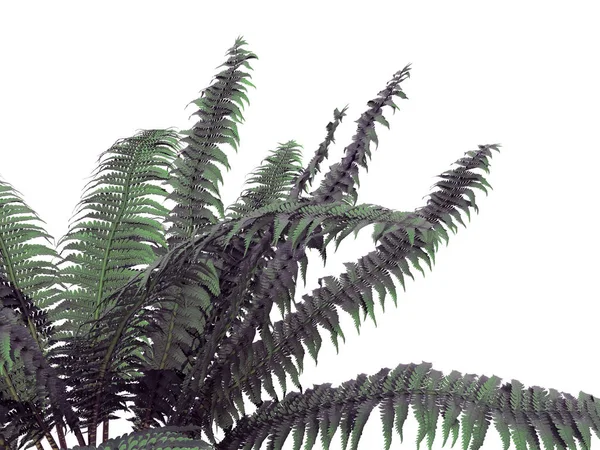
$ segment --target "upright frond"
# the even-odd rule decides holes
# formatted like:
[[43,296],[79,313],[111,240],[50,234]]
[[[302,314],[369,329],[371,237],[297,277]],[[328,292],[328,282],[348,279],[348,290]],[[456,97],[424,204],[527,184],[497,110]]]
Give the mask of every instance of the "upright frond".
[[168,170],[177,150],[176,132],[169,130],[144,130],[132,137],[119,140],[99,157],[100,164],[94,174],[93,184],[87,188],[74,216],[85,213],[72,224],[68,233],[58,243],[66,245],[62,248],[61,255],[70,250],[74,251],[63,257],[60,264],[73,263],[61,269],[62,282],[71,285],[71,289],[63,294],[66,301],[59,305],[56,312],[70,309],[70,313],[60,317],[74,320],[79,324],[99,318],[103,310],[109,309],[113,305],[104,301],[108,296],[155,259],[155,248],[166,247],[162,222],[169,211],[161,204],[168,192],[155,183],[167,180]]
[[272,152],[272,154],[264,159],[265,163],[253,172],[253,176],[246,182],[256,184],[245,190],[235,204],[229,207],[233,213],[233,217],[240,217],[249,212],[260,208],[282,199],[289,193],[291,182],[299,175],[302,170],[301,162],[302,164],[301,152],[296,142],[292,140],[283,144],[280,143],[278,148]]
[[[83,337],[77,347],[60,347],[55,350],[54,357],[59,357],[76,348],[82,353],[82,346],[94,347],[94,341],[87,339],[91,324],[99,319],[103,313],[116,305],[111,295],[156,259],[156,249],[167,247],[162,222],[169,211],[161,204],[168,192],[157,184],[168,179],[168,170],[177,150],[177,134],[171,130],[144,130],[132,137],[119,140],[99,157],[99,165],[75,215],[86,214],[78,218],[58,244],[66,243],[61,252],[63,256],[61,273],[62,281],[71,286],[60,295],[66,300],[53,311],[53,317],[68,319],[61,327],[64,332],[61,338],[68,340]],[[88,423],[91,442],[95,442],[95,421],[90,417],[86,417],[83,408],[82,419]],[[61,368],[66,373],[76,373],[80,370],[65,360]],[[78,390],[87,388],[79,382],[70,395],[79,396]],[[107,415],[112,411],[107,407],[102,412]],[[79,366],[82,361],[69,361]],[[65,251],[74,251],[64,256]]]
[[378,145],[377,135],[374,126],[375,122],[380,122],[389,128],[389,125],[382,113],[383,106],[391,106],[394,110],[399,109],[393,100],[393,95],[404,99],[408,98],[399,86],[401,82],[410,76],[410,67],[406,66],[405,68],[395,73],[383,91],[379,92],[379,96],[366,104],[370,107],[357,121],[358,125],[356,134],[352,138],[352,143],[344,149],[345,155],[340,162],[330,166],[330,170],[325,176],[318,189],[312,192],[311,196],[316,200],[326,202],[332,199],[338,201],[343,200],[347,193],[355,205],[358,194],[354,184],[359,184],[357,164],[367,169],[367,156],[371,158],[370,141],[374,141]]
[[334,111],[334,122],[329,122],[326,127],[328,133],[324,141],[320,145],[307,167],[294,179],[293,186],[289,196],[296,201],[301,193],[307,190],[307,184],[312,186],[312,183],[317,172],[320,172],[320,165],[323,160],[328,157],[328,151],[330,143],[335,143],[334,134],[346,113],[348,106],[347,104],[340,112],[337,108]]
[[186,145],[175,162],[175,167],[170,182],[173,187],[173,192],[168,198],[176,201],[176,205],[171,212],[167,221],[173,224],[169,231],[169,238],[176,241],[192,236],[205,226],[217,223],[217,219],[208,206],[213,206],[223,218],[224,211],[219,192],[218,182],[223,182],[220,169],[214,163],[230,168],[227,156],[217,144],[227,143],[233,147],[236,152],[239,139],[236,123],[240,123],[244,120],[239,107],[243,107],[242,99],[249,103],[244,85],[254,86],[246,78],[251,78],[250,74],[239,70],[240,65],[252,70],[248,60],[257,58],[256,54],[240,48],[247,43],[240,37],[228,51],[229,58],[222,66],[229,67],[216,75],[216,82],[202,91],[201,97],[193,102],[200,108],[194,115],[201,117],[192,129],[181,133],[188,136],[182,140]]

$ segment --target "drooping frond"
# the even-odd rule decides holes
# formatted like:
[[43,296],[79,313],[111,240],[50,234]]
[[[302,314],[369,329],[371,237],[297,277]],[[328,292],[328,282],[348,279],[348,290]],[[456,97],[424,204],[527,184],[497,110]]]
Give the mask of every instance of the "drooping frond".
[[[43,221],[29,207],[21,198],[16,190],[8,183],[0,180],[0,276],[5,277],[15,289],[15,295],[10,297],[11,303],[6,303],[9,297],[5,298],[4,306],[18,310],[32,337],[40,350],[45,351],[45,340],[51,330],[46,313],[41,309],[52,305],[55,300],[55,290],[51,288],[56,281],[57,269],[53,262],[39,259],[40,256],[58,257],[57,252],[42,241],[50,242],[51,237],[38,223]],[[25,301],[25,297],[29,297],[32,301]]]
[[[456,233],[454,219],[464,225],[459,211],[477,210],[472,187],[486,191],[487,181],[471,169],[487,169],[493,146],[482,146],[457,162],[462,167],[445,172],[426,206],[409,213],[366,204],[356,206],[359,164],[366,169],[372,140],[378,146],[375,121],[389,127],[381,109],[387,105],[397,109],[392,97],[407,98],[398,86],[410,75],[408,66],[397,73],[357,122],[357,130],[340,163],[331,166],[319,188],[307,196],[300,196],[312,184],[346,110],[334,110],[334,121],[327,125],[327,136],[306,168],[300,166],[300,153],[294,140],[280,145],[248,180],[255,185],[244,191],[226,218],[219,194],[220,164],[229,169],[228,159],[218,145],[226,143],[237,149],[239,138],[236,124],[241,122],[249,74],[238,70],[257,56],[241,48],[245,43],[240,36],[228,53],[227,67],[197,100],[199,121],[185,133],[187,147],[176,156],[177,133],[152,129],[116,143],[98,169],[93,192],[83,198],[77,214],[83,213],[64,238],[62,272],[49,263],[40,270],[22,244],[47,237],[29,221],[37,219],[10,187],[0,190],[0,447],[19,435],[42,450],[40,439],[46,436],[54,450],[59,450],[49,431],[56,425],[61,448],[64,444],[64,419],[85,447],[80,427],[88,428],[90,450],[96,445],[96,426],[102,421],[104,448],[213,448],[199,439],[201,430],[215,444],[214,424],[227,432],[218,448],[257,448],[267,438],[269,449],[280,448],[292,431],[295,450],[312,448],[319,435],[326,449],[340,427],[343,446],[356,448],[370,411],[380,404],[386,450],[390,445],[394,421],[399,434],[411,404],[420,425],[418,443],[427,437],[430,447],[440,411],[445,435],[459,432],[458,418],[462,412],[463,445],[479,449],[493,413],[505,444],[512,437],[518,448],[539,448],[535,426],[547,447],[574,447],[577,438],[589,448],[591,432],[576,421],[596,427],[600,424],[596,400],[583,394],[588,416],[579,413],[572,397],[563,399],[572,418],[562,410],[538,414],[543,391],[524,391],[517,381],[498,389],[499,379],[451,374],[445,378],[426,364],[387,369],[368,379],[364,374],[336,389],[326,384],[304,393],[287,393],[287,376],[298,389],[306,350],[316,362],[322,343],[319,327],[327,329],[336,348],[343,334],[338,317],[340,307],[351,315],[358,331],[368,315],[376,325],[373,287],[383,308],[387,292],[397,301],[393,275],[404,285],[404,276],[413,277],[410,265],[423,273],[422,260],[431,268],[440,240],[449,238],[444,225]],[[326,263],[328,242],[339,242],[368,225],[373,225],[376,250],[347,265],[344,274],[319,278],[319,288],[295,301],[299,271],[306,285],[307,249],[316,249]],[[118,411],[133,411],[134,433],[109,441],[108,425]],[[177,204],[167,217],[172,226],[166,233],[161,222],[168,214],[162,203],[167,197]],[[252,416],[245,416],[243,393],[259,408]],[[276,304],[284,319],[272,324],[270,313]],[[279,402],[272,377],[277,377],[285,398]],[[163,181],[174,187],[171,195],[153,183]],[[535,406],[538,422],[526,415],[529,403]],[[263,404],[263,388],[276,402]],[[63,303],[45,312],[41,309],[63,299]],[[63,318],[68,322],[50,328]],[[484,412],[478,401],[491,409]]]
[[242,99],[249,103],[245,85],[255,86],[246,78],[251,78],[250,74],[239,70],[240,65],[252,70],[248,60],[257,58],[256,54],[240,48],[247,43],[240,37],[228,51],[229,58],[222,66],[229,67],[217,75],[215,83],[202,91],[202,96],[193,102],[200,108],[194,115],[201,117],[191,130],[181,133],[188,135],[182,141],[188,144],[181,152],[174,164],[175,168],[170,181],[173,191],[169,198],[178,202],[171,212],[167,221],[173,224],[169,231],[170,239],[177,241],[192,236],[205,226],[217,223],[217,219],[214,214],[207,206],[214,206],[222,217],[224,213],[219,191],[218,182],[223,182],[220,169],[213,163],[217,162],[230,169],[226,154],[218,147],[218,143],[229,143],[237,153],[239,138],[236,123],[240,123],[244,120],[239,107],[244,107]]
[[256,185],[243,192],[237,203],[229,207],[233,213],[230,217],[241,217],[248,212],[253,211],[269,204],[277,200],[281,200],[289,194],[291,182],[298,176],[302,170],[301,162],[302,164],[301,152],[296,142],[292,140],[283,144],[280,143],[278,148],[272,152],[272,154],[265,159],[266,162],[253,172],[253,176],[246,183],[253,183]]
[[296,177],[293,183],[293,187],[290,193],[290,198],[296,201],[299,197],[300,193],[307,191],[307,184],[311,186],[317,172],[320,172],[320,164],[324,159],[328,157],[328,149],[331,142],[335,143],[334,134],[346,113],[348,106],[347,104],[340,112],[337,108],[334,111],[334,122],[329,122],[326,127],[328,132],[325,141],[322,142],[307,167],[303,170],[301,174]]
[[399,86],[401,82],[410,77],[410,64],[403,69],[398,71],[388,83],[386,88],[380,92],[378,97],[368,102],[369,110],[362,114],[357,121],[358,125],[356,134],[352,138],[353,142],[343,150],[345,155],[340,162],[330,166],[330,170],[325,176],[318,189],[311,193],[311,197],[318,201],[326,202],[332,199],[338,201],[344,199],[348,193],[354,205],[358,195],[354,183],[359,184],[357,164],[367,169],[367,156],[371,158],[370,141],[375,142],[378,146],[378,141],[374,125],[376,121],[389,128],[389,125],[381,111],[383,106],[391,106],[394,110],[399,109],[393,100],[393,95],[404,99],[408,98]]
[[577,399],[569,394],[534,386],[526,388],[516,379],[502,384],[499,377],[478,376],[471,374],[462,375],[456,370],[446,376],[431,367],[429,363],[398,365],[393,371],[386,368],[368,378],[364,373],[334,389],[330,384],[317,385],[303,393],[290,392],[281,402],[266,401],[249,417],[243,417],[215,448],[225,450],[258,448],[268,437],[268,450],[280,450],[291,432],[296,450],[304,443],[304,450],[312,450],[318,434],[326,450],[338,428],[343,448],[356,450],[364,427],[374,408],[379,406],[386,450],[390,448],[394,426],[402,441],[402,429],[411,408],[418,423],[417,446],[427,437],[427,445],[431,450],[440,421],[444,446],[451,431],[454,445],[460,434],[463,450],[476,450],[481,448],[492,420],[502,439],[504,450],[509,449],[511,439],[517,450],[541,449],[540,439],[546,449],[576,449],[576,443],[583,449],[589,450],[591,442],[591,429],[600,438],[600,400],[581,391]]
[[[469,207],[473,207],[478,214],[478,208],[475,202],[475,193],[471,188],[479,189],[488,194],[486,187],[492,188],[481,174],[472,172],[473,169],[481,169],[489,174],[489,159],[491,155],[491,150],[499,151],[500,144],[480,145],[478,150],[466,152],[467,157],[461,158],[455,162],[459,167],[442,173],[438,177],[444,180],[434,184],[440,189],[431,194],[426,206],[416,211],[429,221],[442,222],[454,233],[459,229],[453,221],[455,218],[463,227],[467,227],[462,220],[459,209],[465,212],[470,221]],[[443,227],[438,226],[437,230],[448,243],[448,236]],[[465,194],[467,198],[462,197]]]
[[[208,383],[214,381],[227,383],[232,377],[236,378],[243,373],[243,360],[252,341],[256,328],[259,328],[266,342],[271,342],[270,337],[268,314],[274,301],[282,311],[290,310],[289,300],[293,297],[296,272],[290,273],[289,263],[297,263],[298,254],[303,254],[303,249],[299,242],[307,239],[303,233],[315,228],[310,222],[321,225],[324,234],[329,234],[328,241],[337,237],[337,243],[353,231],[357,232],[364,225],[382,220],[389,220],[405,228],[409,227],[426,231],[431,225],[426,223],[422,218],[409,214],[393,211],[370,205],[361,205],[354,208],[342,203],[322,205],[290,204],[282,203],[279,208],[281,214],[276,215],[274,226],[277,230],[276,222],[284,217],[289,222],[292,238],[287,242],[279,245],[274,258],[269,260],[258,278],[263,283],[255,285],[251,301],[252,308],[258,308],[266,314],[261,316],[246,316],[241,323],[232,323],[232,318],[228,321],[221,319],[226,326],[229,322],[231,338],[222,341],[214,349],[218,356],[222,354],[223,348],[233,338],[236,343],[236,348],[241,347],[239,355],[242,359],[242,363],[234,353],[227,352],[227,367],[223,368],[223,361],[219,358],[221,371],[218,376],[210,375]],[[260,401],[260,391],[248,388],[247,392],[253,401]],[[181,402],[177,402],[179,413],[171,419],[176,423],[183,411],[179,409]],[[265,387],[273,396],[272,384],[268,385],[265,380]],[[196,383],[200,382],[200,388],[205,377],[198,376]],[[214,389],[210,389],[210,395],[221,395]],[[277,242],[280,230],[273,237],[273,242]],[[195,390],[181,394],[191,397]],[[287,209],[291,210],[296,214],[283,214]],[[293,370],[294,366],[290,362],[286,370]],[[207,353],[203,351],[204,358],[208,353],[212,358],[212,350]],[[201,394],[200,398],[206,399],[208,394]],[[302,224],[302,229],[298,229],[295,224]],[[241,266],[239,273],[246,273]],[[285,383],[285,376],[279,381]],[[236,401],[242,399],[238,394]],[[262,274],[268,274],[263,279]],[[228,420],[226,414],[223,420]],[[230,234],[238,227],[232,229]]]
[[[57,252],[43,241],[50,242],[51,238],[39,224],[42,220],[29,207],[10,184],[0,180],[0,310],[4,309],[15,313],[18,318],[17,322],[23,325],[23,329],[18,331],[13,330],[19,337],[23,332],[28,333],[36,348],[28,349],[43,358],[46,366],[50,363],[45,358],[48,353],[49,340],[54,333],[54,328],[49,312],[45,308],[52,307],[59,299],[56,287],[58,270],[53,261],[40,259],[40,257],[57,257]],[[30,418],[32,414],[43,415],[39,407],[29,402],[46,398],[47,390],[43,387],[48,383],[57,383],[50,377],[56,377],[54,371],[38,373],[39,377],[18,380],[14,377],[25,376],[26,372],[19,370],[15,372],[5,372],[4,387],[12,392],[6,397],[14,400],[28,398],[28,403],[22,408],[13,411],[25,411]],[[76,426],[77,419],[69,405],[62,399],[61,403],[56,403],[52,411],[59,430],[59,439],[64,443],[63,425],[62,415],[66,415],[70,426]],[[19,383],[27,392],[18,392],[10,389]],[[63,382],[59,381],[55,389],[65,389]],[[5,343],[10,344],[9,334],[5,334]],[[37,370],[38,366],[26,368],[30,371]],[[38,378],[42,380],[39,385],[35,382]],[[20,354],[19,347],[16,354]]]
[[[154,450],[170,450],[175,449],[182,450],[212,450],[213,447],[201,440],[194,437],[198,432],[196,427],[164,427],[160,429],[154,429],[122,435],[116,438],[105,441],[99,448],[103,450],[145,450],[150,448]],[[97,446],[76,446],[71,450],[97,450]]]
[[[346,263],[347,271],[338,278],[326,277],[322,279],[325,285],[303,296],[304,301],[297,304],[297,311],[288,314],[272,326],[272,332],[267,328],[261,331],[261,339],[249,345],[255,334],[254,323],[248,321],[220,346],[217,363],[210,373],[210,390],[202,390],[199,398],[215,396],[220,399],[219,407],[236,416],[234,400],[240,398],[242,390],[256,402],[260,402],[260,386],[271,386],[274,372],[284,387],[282,380],[287,372],[299,388],[298,376],[303,366],[304,344],[315,361],[321,345],[321,339],[317,324],[328,330],[336,347],[339,330],[339,321],[336,309],[340,307],[353,316],[357,330],[360,325],[360,309],[374,320],[374,303],[371,289],[376,288],[383,308],[387,290],[396,303],[396,290],[390,273],[394,275],[404,287],[404,274],[414,278],[408,262],[423,273],[418,259],[422,259],[431,267],[439,238],[448,236],[441,223],[452,224],[452,217],[463,223],[455,207],[471,207],[477,210],[473,192],[470,188],[488,184],[482,176],[471,171],[477,168],[487,170],[491,149],[499,150],[496,145],[480,146],[479,151],[467,152],[468,157],[456,161],[461,167],[444,174],[453,177],[463,176],[458,185],[442,182],[438,183],[439,190],[433,194],[427,206],[412,214],[427,220],[426,224],[436,224],[430,229],[411,228],[383,221],[376,225],[373,239],[381,243],[376,250],[360,258],[357,264]],[[280,291],[272,290],[270,295],[258,299],[248,317],[254,317],[258,309],[270,311],[271,298],[277,298]],[[442,204],[436,203],[437,198],[446,199]],[[279,269],[276,277],[284,277]],[[298,368],[292,362],[292,355],[296,360]],[[266,312],[260,311],[262,318]],[[463,193],[469,200],[462,198]]]

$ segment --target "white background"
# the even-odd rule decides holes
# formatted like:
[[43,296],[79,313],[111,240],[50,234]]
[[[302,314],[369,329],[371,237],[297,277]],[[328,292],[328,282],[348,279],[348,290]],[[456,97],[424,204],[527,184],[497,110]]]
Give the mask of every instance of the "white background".
[[[69,219],[100,153],[138,129],[192,126],[194,105],[184,109],[212,80],[238,35],[242,35],[260,59],[252,62],[251,106],[245,110],[239,154],[224,146],[233,170],[224,173],[223,201],[226,206],[235,201],[247,176],[278,143],[293,139],[304,146],[304,162],[308,162],[324,138],[335,109],[351,104],[322,172],[340,159],[357,127],[354,122],[397,70],[412,62],[412,77],[402,85],[410,100],[398,100],[401,111],[393,115],[390,108],[383,109],[392,130],[377,125],[380,147],[374,150],[368,173],[360,169],[359,203],[372,203],[407,212],[423,205],[438,175],[479,144],[502,143],[501,153],[494,152],[489,180],[494,188],[488,197],[477,191],[480,213],[438,252],[434,269],[409,281],[396,309],[388,296],[385,315],[376,307],[377,328],[368,320],[358,336],[348,315],[340,313],[347,340],[337,356],[325,330],[318,368],[307,355],[302,381],[305,389],[314,383],[339,382],[401,363],[428,361],[438,370],[491,375],[566,392],[600,394],[596,349],[598,336],[597,275],[599,247],[594,226],[597,215],[599,87],[597,11],[593,2],[419,2],[272,2],[103,2],[3,2],[0,7],[0,40],[2,44],[0,123],[2,129],[0,175],[20,190],[57,239],[66,232]],[[316,253],[310,255],[307,287],[299,286],[297,299],[317,286],[317,277],[342,273],[344,261],[354,261],[374,248],[368,227],[354,240],[350,235],[335,254],[331,248],[326,269]],[[378,409],[374,409],[361,440],[361,448],[376,449],[383,447]],[[406,424],[404,445],[394,434],[392,448],[415,448],[416,422],[412,414]],[[128,421],[111,424],[111,438],[131,431]],[[500,440],[492,426],[483,448],[500,449]],[[442,446],[440,426],[434,448]],[[339,448],[339,431],[331,448]]]

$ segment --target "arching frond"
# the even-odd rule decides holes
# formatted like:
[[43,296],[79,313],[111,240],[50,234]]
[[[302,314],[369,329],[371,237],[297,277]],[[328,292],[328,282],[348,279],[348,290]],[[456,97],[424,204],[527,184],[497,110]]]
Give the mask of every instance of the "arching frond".
[[[419,263],[420,258],[431,267],[440,237],[448,237],[441,223],[454,225],[451,219],[461,215],[454,209],[461,206],[476,208],[473,192],[468,188],[487,183],[482,176],[471,171],[478,168],[487,169],[492,148],[498,151],[497,145],[481,146],[477,152],[467,152],[468,157],[457,160],[459,168],[444,173],[456,177],[462,176],[458,184],[439,183],[439,190],[433,194],[427,206],[412,213],[417,217],[428,219],[421,224],[434,224],[434,227],[412,228],[384,221],[377,225],[373,238],[382,244],[354,264],[346,263],[347,271],[338,278],[330,277],[321,278],[325,285],[303,296],[304,301],[297,304],[297,311],[288,313],[283,319],[272,325],[273,332],[265,326],[261,331],[261,338],[250,345],[255,334],[256,317],[267,317],[273,300],[281,291],[273,291],[263,298],[259,296],[247,321],[226,340],[221,345],[217,356],[218,362],[208,375],[213,382],[200,392],[199,398],[215,396],[220,400],[215,403],[224,411],[235,416],[237,412],[233,399],[240,398],[242,390],[256,402],[260,402],[260,387],[263,382],[265,386],[272,385],[272,373],[277,375],[283,388],[286,372],[291,377],[296,386],[300,387],[298,375],[302,371],[305,346],[315,361],[321,345],[321,339],[317,324],[328,330],[337,349],[337,339],[340,335],[339,320],[336,310],[339,306],[351,315],[358,330],[360,325],[360,309],[374,320],[374,303],[371,290],[375,288],[379,295],[382,308],[388,291],[396,303],[396,290],[390,274],[394,275],[404,287],[404,274],[414,278],[409,266],[409,260],[418,270],[423,271]],[[279,270],[272,274],[282,278],[283,271]],[[297,361],[297,369],[292,361],[292,354]],[[439,203],[438,198],[446,199],[443,203]],[[462,198],[463,193],[469,200]]]
[[[20,316],[40,350],[45,352],[47,337],[52,328],[49,323],[47,313],[42,309],[53,305],[56,300],[56,291],[53,287],[57,280],[57,268],[52,261],[39,259],[40,256],[57,258],[57,254],[53,247],[49,247],[44,241],[51,243],[51,238],[38,223],[43,222],[31,208],[23,201],[18,192],[8,182],[0,181],[0,273],[14,288],[14,296],[10,296],[11,304],[7,303],[9,297],[4,297],[4,306],[18,310]],[[25,297],[31,298],[26,302]]]
[[[56,289],[58,270],[53,261],[39,257],[58,257],[56,251],[47,245],[51,238],[38,223],[43,222],[31,208],[24,202],[19,193],[8,182],[0,181],[0,310],[5,309],[5,314],[14,313],[18,324],[23,324],[23,330],[17,325],[8,323],[0,323],[0,327],[12,327],[13,337],[28,333],[28,344],[33,343],[34,348],[28,349],[35,354],[48,366],[47,356],[50,339],[55,331],[47,309],[60,300]],[[41,418],[46,415],[35,402],[48,397],[47,383],[51,383],[55,389],[65,389],[62,381],[55,380],[56,375],[53,370],[38,372],[39,377],[25,377],[40,366],[25,366],[29,372],[17,369],[10,371],[7,367],[0,385],[0,392],[4,392],[11,401],[24,401],[13,413],[24,412],[29,417],[36,415]],[[76,429],[77,419],[71,407],[63,399],[54,405],[51,413],[58,426],[60,442],[64,444],[63,415],[67,417],[70,426]],[[15,350],[11,347],[10,332],[5,328],[6,355]],[[39,419],[36,424],[37,430],[50,436]],[[21,359],[22,354],[18,345],[16,351],[18,360],[22,363],[30,363],[29,358],[25,361]],[[15,424],[20,422],[14,415],[12,420]],[[62,395],[53,390],[53,396]],[[18,390],[17,384],[23,388]],[[34,441],[39,441],[40,435]],[[24,435],[31,437],[30,433]]]
[[[283,245],[287,245],[288,256],[283,253],[278,257],[283,247],[278,248],[275,257],[268,262],[266,267],[272,282],[268,285],[257,285],[253,290],[252,305],[264,310],[266,314],[260,318],[264,322],[258,322],[256,317],[245,317],[241,323],[230,324],[231,330],[230,335],[237,338],[243,335],[244,341],[235,344],[242,348],[240,354],[243,358],[247,352],[245,347],[250,346],[255,328],[259,328],[266,342],[270,342],[265,335],[271,336],[267,326],[270,322],[266,322],[271,306],[275,300],[284,311],[286,302],[289,311],[289,300],[293,295],[295,273],[291,274],[285,265],[295,260],[294,252],[298,251],[301,255],[303,250],[301,246],[296,248],[297,243],[292,240]],[[392,211],[370,205],[361,205],[354,208],[342,203],[325,205],[317,207],[313,205],[281,205],[279,211],[290,209],[295,210],[296,215],[290,219],[291,225],[302,221],[304,216],[311,216],[311,219],[318,219],[326,233],[330,233],[330,238],[335,237],[337,233],[353,229],[358,224],[369,218],[374,222],[378,220],[391,220],[405,227],[409,226],[425,230],[431,226],[418,217]],[[237,378],[241,369],[236,365],[239,361],[235,355],[227,354],[230,363],[235,361],[232,366],[220,373],[218,377],[209,376],[207,381],[210,385],[211,381],[225,382],[233,377]],[[252,401],[260,401],[256,396],[258,391],[253,391],[249,394]],[[225,341],[214,349],[220,353]],[[195,379],[202,385],[204,378],[199,376]],[[272,386],[265,383],[268,392],[272,392]],[[215,391],[210,389],[211,395],[220,395]],[[252,335],[247,334],[248,329],[252,329]],[[183,402],[178,402],[178,411],[180,406]],[[246,273],[240,267],[239,272]],[[203,394],[200,398],[208,398]],[[187,395],[192,396],[193,390]],[[292,370],[293,366],[286,368]],[[209,350],[208,354],[213,355]]]
[[[312,448],[319,437],[326,449],[339,428],[343,447],[356,449],[364,426],[375,407],[379,406],[386,450],[390,448],[394,427],[402,439],[402,428],[411,407],[419,424],[417,445],[426,438],[430,449],[441,417],[444,441],[461,433],[464,450],[480,448],[493,418],[506,448],[512,439],[518,449],[540,449],[540,437],[546,448],[589,448],[592,428],[598,434],[600,403],[583,392],[578,399],[534,386],[526,391],[516,379],[499,387],[500,379],[453,373],[445,377],[425,363],[383,370],[372,376],[360,375],[336,388],[326,383],[302,393],[300,379],[306,351],[317,363],[325,328],[337,350],[339,336],[344,339],[338,314],[341,308],[351,316],[358,331],[368,316],[376,325],[374,288],[383,310],[386,294],[398,301],[393,276],[404,286],[414,267],[424,274],[423,261],[431,270],[440,240],[448,241],[447,227],[455,233],[463,212],[478,211],[473,190],[491,187],[474,169],[487,170],[494,145],[481,146],[457,161],[459,167],[443,173],[425,206],[408,213],[369,204],[357,204],[358,166],[367,167],[371,141],[378,145],[375,122],[390,126],[381,111],[385,105],[398,109],[392,97],[407,98],[399,85],[410,75],[408,66],[397,72],[357,121],[357,131],[340,162],[332,166],[319,187],[307,196],[300,195],[312,184],[347,108],[335,110],[326,135],[307,167],[302,167],[299,146],[293,140],[280,145],[263,162],[225,218],[219,192],[220,166],[230,167],[219,144],[230,144],[237,152],[238,130],[250,75],[239,69],[257,56],[241,47],[246,44],[240,36],[228,53],[227,67],[197,100],[199,121],[184,133],[186,146],[178,155],[178,134],[170,130],[148,130],[118,141],[99,158],[99,167],[76,212],[76,219],[59,244],[65,244],[60,255],[37,240],[48,239],[37,218],[10,185],[0,182],[0,448],[33,443],[41,450],[44,436],[55,450],[59,449],[50,432],[55,426],[63,448],[65,423],[76,433],[81,449],[95,448],[98,423],[103,422],[103,449],[174,448],[216,448],[199,439],[201,431],[219,449],[258,449],[266,439],[269,450],[280,449],[291,434],[295,450]],[[306,283],[307,249],[315,249],[326,263],[328,243],[335,241],[335,250],[347,236],[373,224],[376,249],[349,264],[341,275],[319,278],[319,288],[295,301],[299,273]],[[132,411],[133,433],[109,441],[108,423],[121,411]],[[244,393],[258,408],[253,415],[245,415]],[[49,262],[35,260],[37,256],[59,257],[61,270]],[[225,439],[216,445],[214,424],[226,431]],[[270,314],[276,304],[284,318],[273,323]],[[273,374],[284,392],[281,402],[274,387]],[[162,203],[169,198],[177,204],[170,213]],[[287,391],[288,376],[301,393]],[[81,429],[87,427],[89,442],[86,448]],[[172,194],[157,185],[161,182],[172,186]],[[274,401],[263,402],[263,388]]]
[[390,448],[394,426],[402,441],[402,429],[411,407],[419,425],[417,437],[417,448],[426,437],[429,450],[433,444],[440,419],[444,445],[452,431],[454,445],[461,432],[462,450],[481,448],[492,420],[502,439],[504,450],[509,448],[511,439],[517,449],[541,449],[540,438],[546,448],[576,449],[576,443],[583,449],[590,449],[591,429],[600,438],[600,401],[582,391],[577,399],[569,394],[534,386],[526,389],[517,379],[502,384],[499,377],[478,376],[471,374],[462,375],[456,370],[446,376],[432,368],[430,363],[401,365],[392,370],[385,368],[368,378],[364,373],[334,389],[330,384],[317,385],[303,393],[292,392],[279,402],[265,401],[250,417],[244,416],[215,448],[225,450],[258,448],[268,437],[268,450],[280,450],[290,432],[294,435],[295,449],[299,449],[304,440],[306,450],[311,450],[319,433],[325,450],[339,428],[342,447],[356,450],[364,427],[373,410],[379,406],[386,450]]

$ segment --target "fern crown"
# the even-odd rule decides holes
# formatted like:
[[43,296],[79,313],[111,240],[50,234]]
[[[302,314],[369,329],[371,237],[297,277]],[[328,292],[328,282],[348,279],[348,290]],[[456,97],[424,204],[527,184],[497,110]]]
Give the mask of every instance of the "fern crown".
[[[102,424],[101,447],[105,449],[258,449],[265,442],[268,449],[281,450],[287,439],[295,450],[313,448],[317,440],[327,450],[338,430],[343,448],[357,449],[364,426],[376,406],[380,413],[385,449],[390,449],[394,429],[403,440],[403,426],[411,408],[418,423],[417,448],[425,438],[430,450],[440,421],[443,442],[461,440],[463,450],[481,448],[492,420],[506,450],[512,442],[517,449],[590,449],[592,429],[599,436],[600,401],[583,392],[577,397],[536,386],[525,388],[517,379],[502,383],[499,377],[437,372],[429,363],[401,364],[369,376],[361,374],[335,388],[326,383],[304,390],[300,382],[306,351],[317,363],[324,330],[336,348],[345,338],[338,312],[345,311],[358,331],[368,318],[376,324],[376,301],[384,311],[387,294],[397,303],[396,279],[405,288],[406,278],[433,266],[439,245],[475,210],[475,192],[492,188],[478,169],[489,174],[490,158],[500,145],[480,145],[455,162],[456,167],[441,174],[425,205],[412,211],[398,211],[371,204],[357,204],[360,167],[366,169],[378,142],[375,124],[391,127],[383,113],[407,99],[402,86],[410,76],[410,66],[397,71],[357,121],[356,132],[340,160],[331,165],[318,186],[310,190],[348,108],[335,109],[325,137],[306,167],[302,163],[302,146],[293,140],[279,143],[252,173],[237,201],[226,208],[220,197],[221,167],[230,168],[225,148],[239,149],[243,110],[249,105],[250,61],[257,58],[240,36],[228,51],[224,68],[194,102],[197,121],[190,130],[147,129],[115,142],[98,160],[98,166],[79,203],[67,234],[54,246],[40,219],[11,184],[0,180],[0,449],[17,450],[28,446],[66,448],[66,432],[74,433],[80,450],[96,448],[98,426]],[[335,250],[346,237],[372,224],[375,249],[346,265],[343,274],[319,278],[319,287],[297,300],[294,294],[299,274],[306,285],[307,251],[314,248],[326,264],[328,243],[335,241]],[[109,425],[119,411],[131,411],[132,433],[110,440]],[[280,310],[282,320],[270,319],[274,305]],[[249,400],[257,407],[251,412],[245,411]],[[215,425],[224,435],[215,437]],[[297,390],[287,392],[290,381]]]

